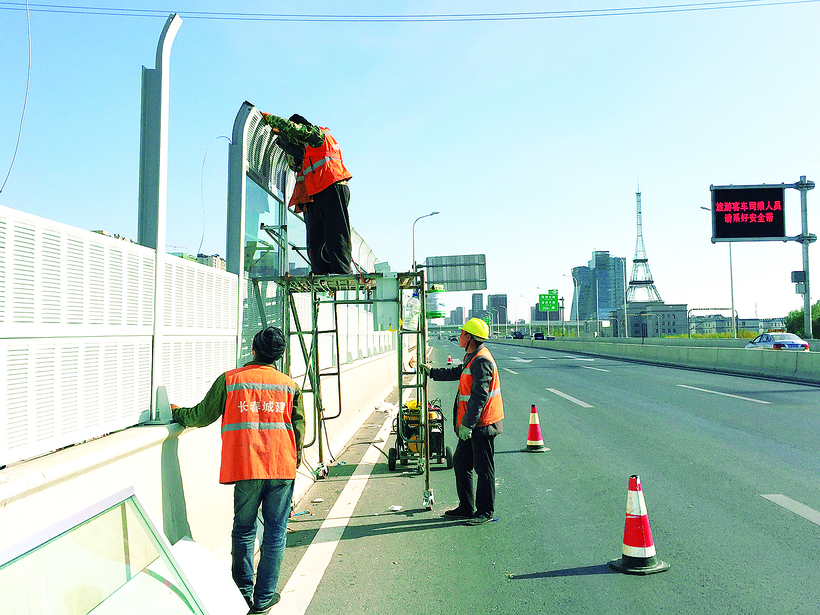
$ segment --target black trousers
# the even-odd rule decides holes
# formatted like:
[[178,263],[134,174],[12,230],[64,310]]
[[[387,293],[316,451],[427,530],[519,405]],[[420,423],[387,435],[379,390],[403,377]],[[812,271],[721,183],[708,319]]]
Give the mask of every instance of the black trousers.
[[305,217],[307,246],[312,273],[319,275],[351,273],[351,233],[348,212],[348,205],[350,196],[348,184],[336,183],[312,196],[314,202],[306,204]]
[[[469,440],[459,440],[453,458],[453,463],[459,504],[458,508],[465,511],[475,511],[478,515],[485,514],[492,517],[494,512],[495,488],[494,455],[494,443],[495,435],[489,436],[473,434]],[[475,492],[473,490],[473,471],[478,481]]]

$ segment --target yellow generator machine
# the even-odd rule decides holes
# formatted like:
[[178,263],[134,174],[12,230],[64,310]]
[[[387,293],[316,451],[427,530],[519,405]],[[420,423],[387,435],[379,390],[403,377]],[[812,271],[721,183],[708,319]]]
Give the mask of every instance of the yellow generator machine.
[[[424,473],[424,458],[422,446],[424,439],[420,432],[421,426],[419,404],[417,400],[409,400],[401,409],[394,422],[393,428],[396,434],[396,440],[395,447],[391,447],[388,451],[388,467],[390,471],[395,471],[397,462],[402,465],[416,464],[416,468],[419,473]],[[452,452],[450,447],[444,447],[444,416],[441,410],[441,399],[433,399],[428,404],[428,418],[430,447],[430,460],[436,459],[440,463],[445,463],[447,469],[452,468]]]

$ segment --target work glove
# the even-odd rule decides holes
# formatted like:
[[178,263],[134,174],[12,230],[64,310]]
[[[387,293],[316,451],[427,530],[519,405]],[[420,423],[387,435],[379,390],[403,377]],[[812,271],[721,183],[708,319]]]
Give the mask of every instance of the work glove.
[[467,440],[471,438],[472,433],[472,429],[469,428],[461,424],[458,429],[458,435],[459,439],[463,440]]
[[431,365],[427,363],[420,363],[419,365],[421,369],[425,376],[430,376],[431,369]]
[[302,461],[302,453],[301,451],[297,451],[296,458],[296,466],[297,468],[301,465]]

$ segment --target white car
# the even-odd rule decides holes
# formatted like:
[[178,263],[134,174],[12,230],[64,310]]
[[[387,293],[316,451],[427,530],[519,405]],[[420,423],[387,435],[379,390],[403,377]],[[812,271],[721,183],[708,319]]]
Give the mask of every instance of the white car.
[[763,349],[786,350],[809,351],[809,344],[796,335],[789,333],[772,332],[770,333],[763,333],[759,335],[751,342],[744,347],[750,349]]

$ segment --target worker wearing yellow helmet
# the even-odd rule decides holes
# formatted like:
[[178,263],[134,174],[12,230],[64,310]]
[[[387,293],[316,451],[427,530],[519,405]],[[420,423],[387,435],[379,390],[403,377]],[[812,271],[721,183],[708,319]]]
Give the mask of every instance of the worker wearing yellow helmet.
[[[498,369],[489,349],[483,344],[489,337],[489,329],[486,321],[472,317],[462,327],[458,345],[467,352],[461,365],[443,368],[433,368],[427,364],[421,365],[424,371],[432,380],[447,381],[458,381],[458,389],[454,406],[454,427],[459,439],[453,458],[456,486],[459,503],[456,508],[444,512],[445,516],[452,518],[465,518],[468,525],[479,525],[493,519],[495,495],[494,446],[495,436],[502,432],[503,407]],[[476,488],[473,492],[473,472],[477,480]]]

